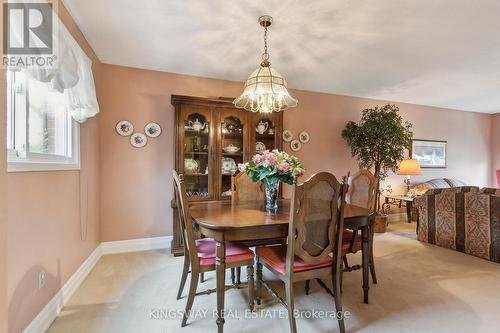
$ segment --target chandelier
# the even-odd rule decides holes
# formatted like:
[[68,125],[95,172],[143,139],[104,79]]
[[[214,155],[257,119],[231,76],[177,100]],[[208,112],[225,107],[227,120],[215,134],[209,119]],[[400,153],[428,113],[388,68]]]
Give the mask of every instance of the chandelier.
[[286,88],[287,84],[285,79],[274,69],[270,67],[269,57],[267,45],[267,31],[273,20],[272,16],[264,15],[259,18],[259,23],[264,29],[264,52],[262,55],[262,61],[259,68],[254,71],[246,81],[243,93],[232,102],[238,108],[243,108],[248,111],[266,113],[279,112],[298,105],[298,100],[291,96]]

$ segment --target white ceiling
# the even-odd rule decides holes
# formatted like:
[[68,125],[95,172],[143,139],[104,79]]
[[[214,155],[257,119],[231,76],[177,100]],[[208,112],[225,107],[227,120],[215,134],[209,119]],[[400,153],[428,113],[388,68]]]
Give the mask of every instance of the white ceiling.
[[262,29],[256,21],[261,14],[270,14],[275,18],[268,35],[272,66],[284,76],[292,88],[345,95],[366,97],[487,113],[500,112],[500,0],[387,0],[365,1],[340,0],[302,1],[274,0],[63,0],[102,62],[106,63],[215,78],[243,81],[259,64],[262,51]]

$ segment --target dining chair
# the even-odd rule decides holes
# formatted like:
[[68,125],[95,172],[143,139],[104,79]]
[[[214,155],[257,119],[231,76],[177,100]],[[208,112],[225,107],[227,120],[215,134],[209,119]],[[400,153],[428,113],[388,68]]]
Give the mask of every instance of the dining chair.
[[[346,201],[351,204],[372,210],[375,210],[375,205],[377,186],[377,180],[373,174],[368,170],[362,169],[349,178],[349,188],[346,197]],[[345,270],[349,272],[360,269],[361,265],[349,266],[347,258],[347,254],[354,254],[361,250],[362,239],[360,230],[354,230],[344,229],[343,241],[344,243],[344,252],[343,261],[345,266]],[[373,230],[370,226],[369,247],[370,251],[369,256],[370,273],[374,284],[377,284],[373,253]]]
[[[191,268],[191,278],[189,292],[181,326],[185,326],[195,297],[200,273],[202,273],[216,270],[216,242],[211,238],[207,238],[195,239],[193,225],[186,193],[185,184],[182,176],[178,175],[174,169],[173,174],[175,194],[175,199],[178,206],[178,212],[185,248],[185,256],[183,268],[177,299],[179,299],[184,288],[190,268]],[[254,270],[254,253],[247,247],[235,242],[231,242],[227,241],[225,244],[226,248],[226,257],[225,262],[227,268],[234,268],[247,266],[248,278],[248,287],[249,307],[253,312],[254,304],[254,282],[253,278]],[[210,294],[214,290],[208,290],[200,294]]]
[[231,176],[232,200],[233,204],[244,201],[264,201],[264,194],[261,182],[253,182],[251,178],[244,172],[240,172]]
[[[294,282],[314,279],[333,296],[337,314],[342,314],[342,307],[340,287],[340,274],[342,254],[341,246],[343,233],[345,198],[347,185],[338,181],[333,174],[323,172],[316,174],[300,185],[293,185],[290,213],[290,217],[287,244],[275,246],[256,247],[257,263],[256,299],[260,305],[262,285],[288,309],[289,325],[292,333],[297,332],[294,314]],[[284,301],[263,279],[262,274],[263,265],[285,284],[286,298]],[[333,293],[321,279],[330,277],[334,289]],[[338,320],[340,332],[345,333],[343,316],[339,315]]]
[[[262,182],[255,182],[244,172],[240,172],[233,175],[231,179],[232,199],[232,205],[240,204],[246,201],[258,201],[264,203],[264,194]],[[282,238],[271,238],[267,239],[263,237],[261,239],[242,242],[245,246],[250,247],[269,245],[274,245],[283,243],[286,239]],[[241,284],[241,269],[236,267],[236,278],[234,274],[234,270],[231,271],[231,279],[233,284]]]

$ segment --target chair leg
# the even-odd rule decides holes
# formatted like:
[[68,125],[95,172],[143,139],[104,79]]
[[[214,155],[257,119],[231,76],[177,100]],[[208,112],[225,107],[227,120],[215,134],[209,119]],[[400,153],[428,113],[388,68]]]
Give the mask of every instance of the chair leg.
[[334,274],[332,274],[332,284],[334,288],[334,296],[336,311],[339,327],[340,333],[345,333],[345,328],[343,314],[342,309],[341,292],[342,270],[341,268],[339,272],[334,272]]
[[[250,311],[254,311],[254,302],[255,298],[254,287],[254,267],[252,266],[247,266],[247,275],[248,287],[249,305]],[[238,270],[241,271],[241,267],[238,267]]]
[[179,300],[181,298],[182,294],[186,281],[189,269],[190,261],[189,263],[189,259],[185,254],[184,259],[184,261],[182,274],[178,292],[177,294],[177,298],[175,299]]
[[261,291],[262,285],[261,287],[262,273],[262,269],[263,267],[259,257],[257,257],[257,261],[256,266],[257,266],[256,279],[257,277],[256,286],[256,302],[259,306],[261,303]]
[[370,269],[370,273],[372,277],[372,280],[374,284],[377,284],[377,279],[375,269],[373,253],[373,235],[372,237],[370,247],[370,254],[369,261]]
[[231,279],[233,286],[235,283],[235,268],[231,268]]
[[374,284],[377,284],[377,279],[375,269],[373,258],[373,256],[371,256],[370,261],[370,271],[372,278],[372,280]]
[[[370,233],[369,237],[370,245],[369,243],[370,257],[369,259],[370,263],[370,271],[372,278],[373,283],[376,284],[377,284],[377,279],[375,269],[373,252],[374,236],[373,227],[370,227],[369,231]],[[418,222],[417,225],[418,227]]]
[[294,314],[294,309],[293,288],[293,281],[289,281],[285,283],[286,295],[286,302],[288,306],[288,315],[289,319],[290,331],[291,333],[295,333],[297,332],[295,319]]
[[305,283],[305,294],[308,295],[309,295],[310,291],[310,280],[306,280]]
[[205,282],[205,279],[203,271],[201,274],[200,272],[200,282],[203,283]]
[[189,293],[183,317],[181,327],[185,327],[187,322],[188,316],[191,310],[196,292],[200,273],[196,272],[192,272],[191,277]]
[[347,258],[347,256],[345,255],[343,256],[342,257],[345,268],[349,270],[349,266]]
[[241,284],[241,267],[237,267],[236,270],[236,282],[238,285]]

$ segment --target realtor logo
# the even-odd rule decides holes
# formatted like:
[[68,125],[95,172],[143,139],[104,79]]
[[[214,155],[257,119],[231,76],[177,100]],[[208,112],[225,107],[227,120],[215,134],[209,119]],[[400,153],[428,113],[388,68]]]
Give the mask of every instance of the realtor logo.
[[53,17],[54,13],[53,8],[55,4],[50,2],[39,0],[3,0],[2,7],[2,52],[3,53],[1,67],[13,70],[19,70],[25,68],[54,68],[56,65],[57,55],[57,50],[54,49],[58,44],[53,42],[57,31],[57,18]]
[[5,55],[29,55],[44,55],[53,53],[53,30],[52,3],[30,2],[4,2],[3,5],[3,51]]

